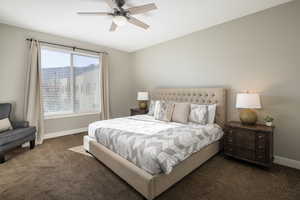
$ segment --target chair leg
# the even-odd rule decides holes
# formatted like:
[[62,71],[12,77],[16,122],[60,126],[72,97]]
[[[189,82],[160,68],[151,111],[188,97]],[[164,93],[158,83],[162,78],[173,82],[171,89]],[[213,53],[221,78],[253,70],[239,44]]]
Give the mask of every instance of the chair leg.
[[0,153],[0,164],[4,163],[5,161],[5,155],[2,153]]
[[34,149],[35,147],[35,140],[31,140],[33,141],[30,141],[30,149]]

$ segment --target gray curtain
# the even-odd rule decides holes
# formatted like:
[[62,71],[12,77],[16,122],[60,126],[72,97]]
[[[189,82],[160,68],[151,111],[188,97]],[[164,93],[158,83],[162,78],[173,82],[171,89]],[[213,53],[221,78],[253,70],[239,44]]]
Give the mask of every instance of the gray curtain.
[[110,110],[109,91],[109,70],[108,55],[107,55],[104,53],[99,56],[100,58],[100,78],[101,84],[100,82],[100,87],[101,93],[100,91],[101,97],[101,120],[105,120],[110,118]]
[[38,41],[32,40],[30,44],[29,52],[28,56],[27,73],[25,88],[25,93],[24,116],[25,120],[29,122],[31,126],[35,126],[37,129],[37,135],[36,140],[39,145],[43,142],[44,132],[44,117],[43,106],[40,83],[41,84],[41,64],[40,46]]

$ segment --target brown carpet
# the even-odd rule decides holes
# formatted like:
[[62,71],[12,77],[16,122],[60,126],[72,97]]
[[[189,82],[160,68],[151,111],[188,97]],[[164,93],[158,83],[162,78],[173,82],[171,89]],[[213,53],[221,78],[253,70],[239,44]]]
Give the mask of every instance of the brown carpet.
[[[48,140],[43,144],[30,151],[26,148],[16,150],[9,154],[9,160],[4,164],[0,165],[0,200],[7,200],[32,199],[37,200],[132,200],[143,200],[142,196],[107,168],[93,158],[80,153],[69,150],[70,148],[82,145],[82,134]],[[217,155],[157,198],[159,200],[175,199],[190,200],[277,200],[281,199],[300,200],[300,171],[284,167],[276,166],[268,171],[250,164],[230,159],[225,159],[222,155]]]

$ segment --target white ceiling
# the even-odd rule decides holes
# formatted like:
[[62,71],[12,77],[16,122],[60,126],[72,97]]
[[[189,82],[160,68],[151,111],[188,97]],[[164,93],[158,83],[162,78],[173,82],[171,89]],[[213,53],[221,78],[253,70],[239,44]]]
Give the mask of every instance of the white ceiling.
[[77,16],[76,11],[110,11],[110,9],[103,0],[0,0],[0,22],[30,29],[68,37],[131,52],[169,40],[234,19],[260,11],[283,3],[289,2],[291,0],[126,0],[128,6],[135,6],[155,2],[159,10],[152,11],[146,14],[136,15],[137,18],[147,23],[151,26],[149,30],[144,30],[129,24],[113,33],[108,31],[111,23],[111,17],[89,16]]

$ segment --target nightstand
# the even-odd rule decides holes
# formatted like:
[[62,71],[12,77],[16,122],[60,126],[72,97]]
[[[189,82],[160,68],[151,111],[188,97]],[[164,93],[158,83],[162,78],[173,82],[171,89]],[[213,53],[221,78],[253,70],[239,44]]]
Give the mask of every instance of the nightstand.
[[225,155],[239,159],[267,167],[271,167],[273,162],[273,137],[274,127],[270,127],[263,125],[246,126],[241,124],[240,122],[230,122],[226,124],[225,133],[223,140],[224,144],[224,153]]
[[146,109],[133,108],[135,109],[130,109],[130,115],[132,116],[137,115],[141,115],[149,113],[148,112],[148,110]]

